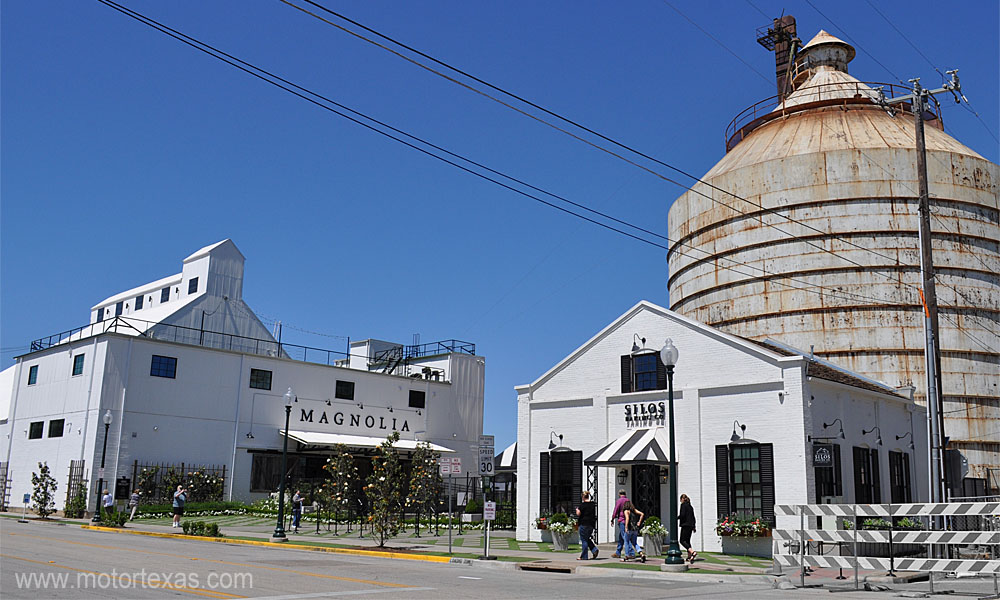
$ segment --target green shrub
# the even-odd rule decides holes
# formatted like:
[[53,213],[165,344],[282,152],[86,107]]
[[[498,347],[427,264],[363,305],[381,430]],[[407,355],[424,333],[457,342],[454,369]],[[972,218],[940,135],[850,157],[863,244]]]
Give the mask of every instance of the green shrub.
[[129,513],[122,511],[121,513],[113,507],[102,512],[102,520],[101,525],[107,527],[114,527],[123,528],[128,520]]
[[84,517],[86,509],[86,497],[87,495],[85,486],[81,485],[76,495],[69,499],[64,509],[64,515],[68,518],[80,518]]
[[570,520],[567,514],[563,512],[558,512],[560,513],[555,513],[549,517],[548,521],[550,528],[552,524],[558,523],[569,524]]
[[464,513],[469,514],[474,514],[482,512],[483,508],[482,504],[479,500],[475,499],[470,499],[467,503],[464,509]]
[[212,522],[207,523],[203,521],[186,521],[182,523],[182,532],[186,535],[209,537],[224,537],[220,530],[218,523]]

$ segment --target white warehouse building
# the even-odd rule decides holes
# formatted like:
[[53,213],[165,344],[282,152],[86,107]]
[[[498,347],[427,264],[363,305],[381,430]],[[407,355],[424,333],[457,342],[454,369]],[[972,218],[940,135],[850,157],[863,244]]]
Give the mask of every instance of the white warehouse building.
[[[62,508],[66,483],[73,473],[89,482],[89,508],[96,506],[101,460],[105,455],[105,489],[124,478],[134,487],[136,464],[219,465],[225,474],[224,498],[251,501],[277,489],[283,438],[287,434],[292,472],[299,478],[322,477],[321,467],[333,444],[346,444],[359,456],[367,455],[394,430],[402,435],[397,447],[404,453],[421,441],[472,464],[482,430],[485,361],[472,344],[453,340],[413,346],[368,339],[348,343],[348,351],[324,350],[280,343],[242,300],[244,258],[230,239],[199,250],[184,260],[182,272],[110,297],[91,308],[89,325],[32,342],[31,350],[0,376],[0,393],[9,395],[8,413],[0,425],[6,441],[0,473],[16,505],[31,488],[30,477],[40,461],[48,464],[59,485],[57,509]],[[284,396],[290,387],[294,400],[286,433]],[[104,415],[111,413],[111,425],[105,429]]]
[[[518,386],[517,475],[517,538],[538,541],[546,534],[536,527],[536,519],[552,512],[571,512],[579,504],[581,490],[596,493],[599,543],[613,541],[610,515],[621,488],[645,515],[661,517],[666,527],[670,512],[669,477],[677,477],[677,491],[691,497],[697,520],[694,548],[715,551],[723,550],[727,540],[715,534],[717,518],[728,515],[759,516],[774,525],[774,504],[918,502],[928,495],[926,409],[912,401],[912,388],[897,389],[851,372],[797,350],[770,342],[756,342],[728,334],[643,300],[530,384]],[[680,353],[673,375],[677,470],[669,470],[668,376],[658,350],[670,338]],[[770,537],[750,551],[770,556]]]

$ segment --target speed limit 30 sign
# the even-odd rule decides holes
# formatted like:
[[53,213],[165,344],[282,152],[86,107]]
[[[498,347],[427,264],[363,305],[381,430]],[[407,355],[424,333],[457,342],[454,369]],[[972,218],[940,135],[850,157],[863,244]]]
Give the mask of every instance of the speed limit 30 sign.
[[491,476],[494,475],[494,436],[490,435],[481,435],[479,438],[479,475]]

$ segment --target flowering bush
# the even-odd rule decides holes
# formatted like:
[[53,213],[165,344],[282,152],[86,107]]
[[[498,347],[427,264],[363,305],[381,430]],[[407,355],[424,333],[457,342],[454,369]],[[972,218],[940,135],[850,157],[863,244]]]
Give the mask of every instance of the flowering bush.
[[540,530],[544,530],[548,529],[548,515],[541,515],[534,519],[534,527]]
[[873,518],[869,519],[865,519],[862,523],[861,529],[868,530],[887,530],[891,528],[891,523],[887,520],[880,518]]
[[548,529],[552,532],[556,534],[560,534],[565,535],[572,533],[574,531],[574,527],[570,523],[556,522],[552,522],[548,524]]
[[731,515],[719,518],[716,527],[716,533],[721,536],[746,537],[766,537],[770,535],[770,528],[767,522],[763,520],[760,516],[752,516]]
[[642,535],[647,537],[662,536],[666,534],[667,530],[663,526],[659,518],[654,516],[645,519],[645,523],[641,529]]

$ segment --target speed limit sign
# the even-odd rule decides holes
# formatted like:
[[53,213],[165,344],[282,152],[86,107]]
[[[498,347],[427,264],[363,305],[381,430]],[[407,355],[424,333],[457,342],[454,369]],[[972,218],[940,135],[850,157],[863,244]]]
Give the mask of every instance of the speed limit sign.
[[481,435],[479,438],[479,475],[492,476],[494,473],[494,436],[490,435]]

